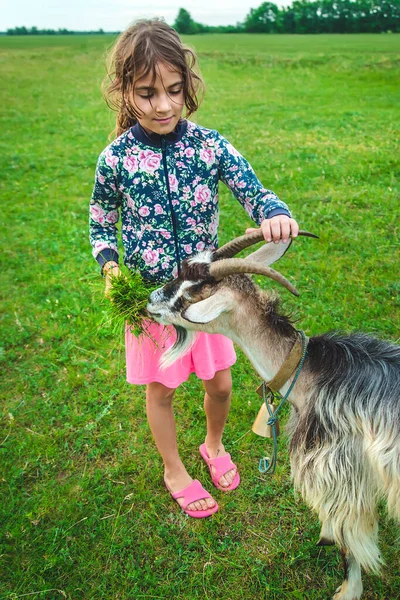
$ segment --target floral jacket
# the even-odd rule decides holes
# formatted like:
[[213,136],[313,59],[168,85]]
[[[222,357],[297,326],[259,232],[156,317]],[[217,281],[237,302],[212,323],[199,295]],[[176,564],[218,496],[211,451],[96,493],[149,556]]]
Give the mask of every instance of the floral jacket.
[[155,282],[164,282],[176,276],[183,260],[192,254],[207,248],[218,247],[217,235],[219,214],[218,201],[218,183],[220,179],[226,184],[253,220],[259,225],[263,219],[279,214],[290,214],[288,208],[273,192],[262,187],[249,163],[217,131],[204,128],[182,119],[174,131],[168,135],[148,134],[138,123],[113,141],[101,154],[98,160],[94,188],[90,205],[90,240],[94,255],[101,267],[109,260],[118,260],[117,235],[116,224],[121,214],[124,261],[129,269],[139,271],[145,279]]

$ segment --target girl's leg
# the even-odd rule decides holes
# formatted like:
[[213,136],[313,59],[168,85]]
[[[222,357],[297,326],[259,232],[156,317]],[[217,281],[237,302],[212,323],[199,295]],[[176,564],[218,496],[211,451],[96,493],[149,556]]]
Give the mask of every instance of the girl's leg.
[[[146,385],[146,406],[148,421],[158,450],[164,463],[165,472],[164,475],[166,483],[172,492],[176,492],[186,487],[193,481],[187,472],[180,458],[177,447],[175,421],[172,405],[173,396],[175,390],[167,387],[159,383],[154,382]],[[188,505],[188,510],[205,510],[214,506],[215,502],[213,499],[209,498]],[[182,504],[182,500],[178,498],[179,504]]]
[[[204,405],[207,421],[207,435],[205,441],[206,446],[209,457],[213,458],[226,454],[224,446],[222,443],[222,435],[230,407],[232,383],[230,368],[216,372],[214,379],[202,381],[206,391],[204,399]],[[232,482],[236,473],[236,469],[231,469],[219,480],[219,484],[224,487],[228,487]]]

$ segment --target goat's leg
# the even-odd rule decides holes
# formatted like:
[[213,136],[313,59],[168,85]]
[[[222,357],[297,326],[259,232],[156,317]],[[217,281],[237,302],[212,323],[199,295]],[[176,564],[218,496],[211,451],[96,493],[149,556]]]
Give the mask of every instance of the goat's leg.
[[322,526],[319,539],[319,541],[317,542],[317,546],[330,546],[335,545],[335,543],[332,528],[330,522],[327,520],[322,523]]
[[[341,552],[344,570],[344,580],[341,586],[336,591],[333,600],[358,600],[361,596],[362,591],[361,568],[352,554],[347,550],[342,549]],[[319,546],[330,546],[335,545],[334,536],[332,529],[332,526],[329,520],[323,522],[318,543],[316,544]]]
[[[292,445],[291,452],[292,471],[296,489],[300,490],[306,503],[316,511],[322,524],[321,538],[332,539],[339,548],[344,550],[345,564],[345,580],[334,596],[334,600],[358,600],[362,594],[361,568],[378,573],[381,561],[377,541],[376,499],[377,493],[374,476],[363,452],[362,440],[350,437],[345,439],[338,439],[327,446],[312,447],[308,453],[301,452],[301,447]],[[347,469],[342,468],[344,464],[348,465]]]
[[341,552],[343,561],[344,573],[344,580],[341,586],[336,591],[332,599],[333,600],[359,600],[361,596],[363,589],[361,575],[361,569],[360,565],[352,554],[346,549],[342,549]]
[[353,514],[353,522],[351,528],[342,527],[343,538],[344,542],[336,541],[341,549],[344,569],[344,580],[342,584],[336,591],[333,600],[358,600],[361,596],[363,588],[361,577],[361,566],[368,571],[378,572],[381,560],[379,550],[377,545],[378,525],[375,514],[372,511],[358,516],[357,520]]

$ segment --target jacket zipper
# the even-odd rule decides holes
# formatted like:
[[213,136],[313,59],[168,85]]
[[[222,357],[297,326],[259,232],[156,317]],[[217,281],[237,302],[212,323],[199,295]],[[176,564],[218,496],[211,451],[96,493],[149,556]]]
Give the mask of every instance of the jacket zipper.
[[166,141],[164,136],[161,136],[162,159],[164,172],[166,183],[168,199],[171,215],[175,248],[175,252],[177,264],[178,274],[179,274],[181,269],[180,266],[179,249],[177,227],[177,222],[176,215],[173,208],[171,197],[170,187],[168,173],[166,157]]

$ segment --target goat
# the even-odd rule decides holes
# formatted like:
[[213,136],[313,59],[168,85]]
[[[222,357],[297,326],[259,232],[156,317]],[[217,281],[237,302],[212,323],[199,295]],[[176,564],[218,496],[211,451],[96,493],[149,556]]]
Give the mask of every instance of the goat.
[[[382,562],[377,544],[377,503],[380,498],[386,499],[389,515],[400,520],[400,347],[360,333],[348,334],[334,332],[311,337],[308,343],[304,366],[289,397],[292,408],[288,426],[290,441],[290,460],[295,489],[299,490],[305,502],[317,513],[322,524],[318,545],[339,545],[344,565],[344,580],[333,596],[333,600],[358,600],[362,593],[361,568],[378,573]],[[240,250],[264,239],[261,232],[257,231],[247,236],[242,236],[216,250],[206,250],[186,260],[177,279],[156,290],[150,295],[147,309],[150,316],[161,323],[174,325],[178,335],[174,346],[165,353],[162,362],[166,367],[189,349],[196,331],[224,334],[240,346],[264,381],[270,381],[298,338],[298,333],[288,318],[279,313],[279,297],[257,287],[248,274],[253,273],[267,275],[297,295],[297,290],[284,277],[268,266],[283,256],[290,244],[267,243],[244,259],[233,258]],[[292,378],[279,391],[286,393]]]

